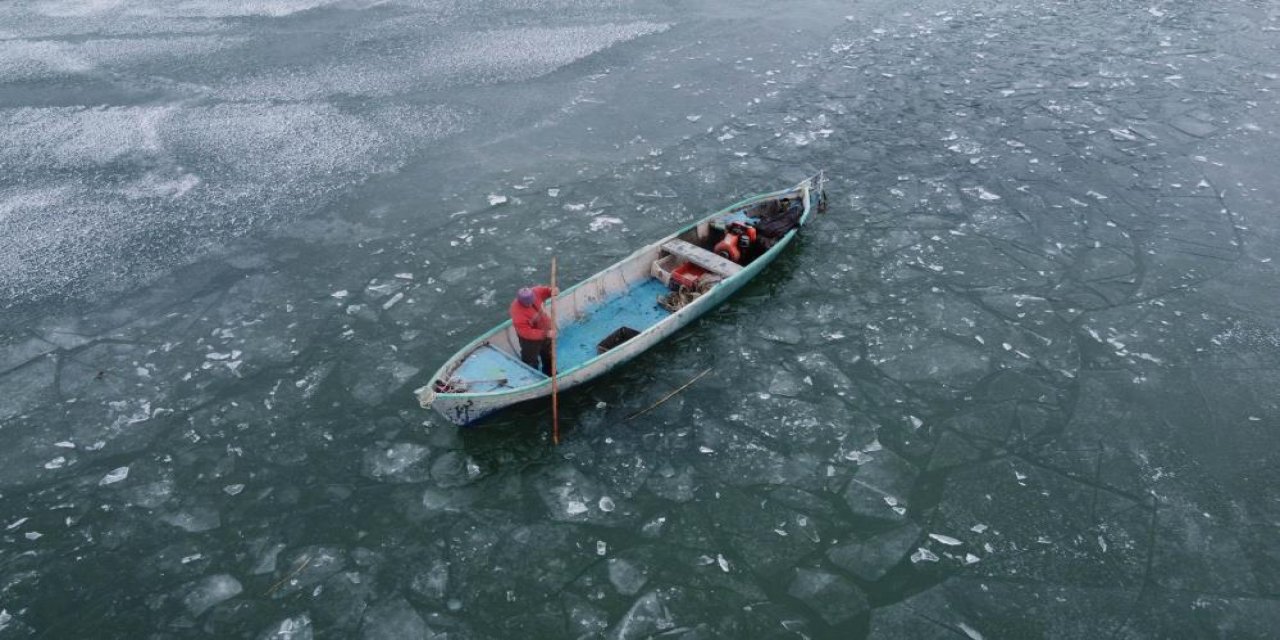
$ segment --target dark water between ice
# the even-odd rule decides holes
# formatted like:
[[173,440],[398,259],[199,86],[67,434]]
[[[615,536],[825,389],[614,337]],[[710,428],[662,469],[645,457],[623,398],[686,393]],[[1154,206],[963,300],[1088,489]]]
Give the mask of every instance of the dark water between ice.
[[[0,12],[0,638],[648,638],[1061,638],[1270,637],[1280,622],[1280,361],[1279,10],[1269,2],[859,2],[289,1],[17,0]],[[832,205],[772,269],[727,304],[618,373],[564,397],[565,443],[551,447],[548,409],[511,412],[478,431],[458,431],[417,407],[410,393],[453,351],[498,321],[514,288],[544,278],[553,254],[567,283],[586,276],[681,223],[747,195],[786,186],[825,168]],[[709,366],[713,373],[647,415],[625,421]]]

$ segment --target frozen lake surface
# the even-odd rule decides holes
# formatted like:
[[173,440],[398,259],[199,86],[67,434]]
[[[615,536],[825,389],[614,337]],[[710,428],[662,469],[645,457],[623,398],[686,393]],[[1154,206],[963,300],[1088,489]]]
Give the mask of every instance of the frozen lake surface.
[[[1061,638],[1272,637],[1280,623],[1280,385],[1280,9],[1270,2],[937,2],[531,0],[10,0],[0,13],[0,638]],[[516,287],[545,279],[554,254],[564,283],[579,280],[687,221],[747,195],[787,186],[825,168],[832,206],[774,266],[727,304],[624,369],[562,398],[562,446],[550,446],[550,408],[509,412],[480,430],[460,431],[417,407],[410,392],[456,349],[501,320]],[[624,421],[710,366],[714,372],[643,417]]]

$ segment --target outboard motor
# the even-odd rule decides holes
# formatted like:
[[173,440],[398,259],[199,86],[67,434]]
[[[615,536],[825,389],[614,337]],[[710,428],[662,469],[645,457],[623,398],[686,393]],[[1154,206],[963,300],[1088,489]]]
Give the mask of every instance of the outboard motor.
[[725,236],[714,248],[714,253],[735,263],[741,264],[743,256],[756,240],[757,232],[754,227],[740,222],[733,222],[728,225]]

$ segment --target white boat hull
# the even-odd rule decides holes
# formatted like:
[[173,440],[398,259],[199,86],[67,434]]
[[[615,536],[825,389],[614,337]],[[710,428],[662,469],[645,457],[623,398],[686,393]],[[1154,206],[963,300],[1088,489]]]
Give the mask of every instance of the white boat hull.
[[[681,329],[735,293],[777,258],[794,239],[824,197],[815,176],[790,189],[754,197],[727,208],[643,248],[572,288],[563,292],[556,298],[558,311],[561,328],[573,320],[574,311],[617,292],[640,265],[650,263],[659,255],[663,244],[696,227],[737,208],[784,194],[801,195],[805,209],[798,226],[788,232],[767,251],[696,299],[619,345],[570,369],[561,371],[557,381],[559,391],[566,391],[598,377],[624,364]],[[415,391],[421,406],[433,408],[448,421],[461,426],[471,425],[506,407],[546,397],[551,394],[551,379],[544,378],[536,382],[515,388],[478,392],[442,392],[429,385]],[[462,349],[432,377],[432,381],[447,380],[462,360],[479,348],[494,344],[518,354],[512,324],[508,321],[485,334]]]

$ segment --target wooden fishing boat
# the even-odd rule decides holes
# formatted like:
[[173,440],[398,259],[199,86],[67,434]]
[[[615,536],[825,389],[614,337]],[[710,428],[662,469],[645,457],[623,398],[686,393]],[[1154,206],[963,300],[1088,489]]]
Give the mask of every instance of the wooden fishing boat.
[[[821,173],[787,189],[750,197],[706,217],[640,249],[611,266],[556,296],[557,335],[556,359],[560,392],[598,377],[623,364],[675,332],[732,295],[766,267],[788,246],[816,209],[826,205]],[[519,342],[509,319],[462,348],[433,375],[429,383],[415,392],[422,407],[431,407],[456,425],[470,425],[505,407],[549,396],[552,392],[552,378],[520,361]]]

